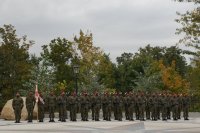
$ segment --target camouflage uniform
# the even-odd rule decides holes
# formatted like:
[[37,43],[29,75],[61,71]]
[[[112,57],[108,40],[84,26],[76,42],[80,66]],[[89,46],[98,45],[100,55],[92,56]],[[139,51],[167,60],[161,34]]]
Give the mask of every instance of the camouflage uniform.
[[101,98],[98,94],[98,93],[95,94],[94,105],[94,111],[95,121],[99,121],[99,115],[101,107]]
[[160,114],[162,110],[161,111],[162,107],[161,103],[162,105],[161,100],[161,94],[157,94],[158,105],[157,106],[157,113],[156,111],[157,115],[157,119],[161,120],[160,119]]
[[89,103],[89,96],[88,98],[87,93],[85,93],[83,97],[82,95],[80,99],[81,99],[81,113],[82,121],[88,121],[88,117],[89,105],[90,101]]
[[189,110],[190,100],[189,96],[188,96],[185,94],[182,100],[183,106],[183,114],[184,120],[189,120],[188,118],[189,114],[188,116],[189,111],[187,110]]
[[62,93],[57,99],[58,106],[59,112],[59,120],[63,122],[66,122],[67,114],[66,105],[67,107],[67,98],[64,92],[62,92]]
[[36,100],[35,102],[35,97],[34,97],[32,92],[29,92],[29,93],[26,98],[26,107],[28,115],[28,122],[32,122],[33,116],[33,111],[35,104]]
[[107,94],[109,93],[105,93],[103,97],[102,98],[102,106],[104,106],[104,114],[103,117],[104,115],[104,120],[111,121],[111,117],[112,105],[112,97]]
[[167,94],[166,100],[168,101],[167,104],[167,119],[171,119],[171,112],[172,108],[171,104],[170,100],[171,102],[171,95],[169,94]]
[[150,95],[148,93],[146,96],[146,109],[145,107],[146,113],[146,119],[149,120],[150,120],[150,116],[151,112],[150,107],[151,109],[150,104]]
[[172,115],[174,120],[178,120],[178,99],[176,95],[175,95],[171,98],[172,108],[172,114],[174,115]]
[[56,97],[53,92],[51,92],[47,100],[47,103],[49,111],[49,115],[50,121],[48,122],[55,122],[54,119],[55,115],[54,114],[56,106]]
[[135,102],[134,96],[131,94],[130,93],[127,99],[128,113],[128,120],[133,121],[134,119],[133,118],[133,114]]
[[129,120],[128,107],[130,106],[128,104],[129,100],[128,96],[129,94],[127,92],[123,99],[125,112],[125,116],[126,120]]
[[42,93],[40,93],[40,98],[38,100],[38,104],[37,102],[38,106],[38,114],[39,122],[43,122],[45,110],[45,103]]
[[143,94],[141,94],[138,98],[137,105],[138,103],[139,111],[139,120],[144,121],[145,120],[144,117],[145,107],[146,103],[145,98]]
[[156,121],[158,119],[157,116],[157,110],[158,106],[157,108],[158,104],[158,100],[156,96],[155,95],[154,93],[150,99],[151,109],[151,116],[152,120]]
[[135,97],[135,102],[136,100],[135,105],[135,110],[136,120],[139,120],[139,113],[140,115],[139,110],[138,98],[138,94],[136,94]]
[[178,114],[177,112],[178,116],[178,119],[181,119],[181,115],[182,105],[182,96],[179,94],[177,98],[178,102]]
[[93,94],[90,98],[91,104],[92,118],[92,120],[95,120],[95,94]]
[[72,93],[71,97],[70,95],[68,99],[70,112],[70,120],[72,121],[76,121],[77,105],[77,100],[75,92],[73,95]]
[[167,101],[167,98],[165,94],[162,94],[161,101],[161,105],[162,109],[161,107],[162,115],[162,120],[167,120],[167,106],[169,101]]
[[120,97],[119,94],[117,94],[114,99],[113,102],[114,105],[116,110],[115,109],[116,113],[116,118],[114,119],[121,121],[122,121],[122,111],[123,103],[121,95]]
[[21,111],[24,105],[23,100],[20,96],[19,93],[17,93],[15,98],[13,99],[12,104],[13,109],[15,114],[15,121],[16,119],[15,123],[20,123],[21,115]]

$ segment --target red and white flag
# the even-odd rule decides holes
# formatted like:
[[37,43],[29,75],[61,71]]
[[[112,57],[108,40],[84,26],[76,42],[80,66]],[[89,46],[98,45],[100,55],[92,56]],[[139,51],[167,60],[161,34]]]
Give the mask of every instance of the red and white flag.
[[38,102],[39,96],[38,89],[38,85],[36,84],[35,92],[35,96],[36,102]]

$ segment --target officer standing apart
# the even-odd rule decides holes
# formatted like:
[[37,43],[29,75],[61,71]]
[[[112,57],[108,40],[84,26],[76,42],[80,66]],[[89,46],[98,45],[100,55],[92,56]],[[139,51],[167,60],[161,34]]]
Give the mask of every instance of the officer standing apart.
[[24,105],[23,100],[20,96],[19,92],[17,92],[16,95],[17,96],[13,99],[12,104],[13,109],[15,114],[15,121],[16,119],[15,123],[20,123],[21,115],[21,111]]
[[33,111],[35,104],[36,100],[35,102],[35,96],[34,98],[33,93],[34,92],[30,91],[27,96],[26,99],[26,107],[28,115],[28,122],[32,122],[33,116]]

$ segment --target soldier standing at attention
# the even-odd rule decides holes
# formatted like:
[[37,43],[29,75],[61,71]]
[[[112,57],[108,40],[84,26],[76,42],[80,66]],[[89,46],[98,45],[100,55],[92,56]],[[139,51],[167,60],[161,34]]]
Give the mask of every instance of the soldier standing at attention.
[[34,98],[33,93],[34,92],[30,91],[27,96],[26,99],[26,107],[28,114],[28,122],[32,122],[33,116],[33,111],[35,104],[36,100],[35,102],[35,96]]
[[111,95],[107,94],[106,101],[107,105],[106,103],[106,113],[107,111],[106,115],[106,119],[107,121],[111,121],[111,117],[112,107],[112,95],[110,94]]
[[189,120],[188,117],[189,116],[188,113],[189,112],[188,109],[189,111],[190,100],[189,96],[186,94],[185,93],[182,99],[183,107],[183,114],[184,120]]
[[84,92],[83,96],[81,98],[81,111],[82,121],[88,121],[88,117],[89,105],[89,98],[86,92]]
[[172,107],[173,120],[178,120],[178,101],[177,96],[175,93],[171,99]]
[[54,119],[55,115],[54,115],[56,104],[56,96],[55,96],[53,91],[51,91],[49,96],[47,100],[49,112],[49,116],[50,120],[49,122],[55,122]]
[[129,121],[133,121],[134,120],[133,117],[133,113],[135,102],[135,100],[133,94],[129,92],[127,100],[128,108],[128,119]]
[[157,121],[157,108],[158,102],[157,98],[155,94],[152,94],[152,97],[150,98],[151,112],[151,117],[153,121]]
[[107,98],[107,94],[109,93],[105,92],[104,91],[102,98],[102,108],[103,116],[103,120],[107,120],[107,110],[106,112],[107,100],[106,102]]
[[158,102],[157,107],[157,117],[160,121],[160,115],[162,106],[161,103],[161,93],[157,93],[157,98]]
[[70,120],[73,121],[78,121],[76,120],[77,106],[77,97],[75,92],[70,95],[72,96],[69,96],[68,100],[69,104],[70,116]]
[[12,106],[14,111],[15,117],[15,123],[20,123],[21,115],[21,111],[24,105],[23,100],[20,96],[19,91],[18,93],[17,91],[16,96],[13,100],[12,102]]
[[170,93],[167,93],[167,98],[166,96],[167,102],[167,119],[171,119],[171,108],[172,108],[171,104],[170,100],[171,102],[171,97]]
[[115,109],[116,113],[116,117],[115,115],[116,118],[115,119],[119,121],[122,121],[122,109],[123,105],[122,107],[123,104],[123,100],[119,93],[117,93],[113,101],[114,106],[116,110]]
[[150,120],[150,112],[151,114],[150,107],[151,109],[150,104],[150,94],[148,93],[146,93],[146,108],[145,106],[146,114],[146,119],[149,120]]
[[40,93],[40,98],[38,100],[38,114],[39,122],[43,122],[45,110],[45,107],[44,98],[41,92]]
[[178,94],[177,96],[178,104],[178,119],[181,119],[181,115],[182,105],[182,94]]
[[91,97],[90,96],[91,104],[92,116],[92,120],[95,120],[95,99],[96,95],[94,94],[96,93],[95,91]]
[[138,98],[138,93],[136,93],[135,98],[135,102],[136,100],[135,105],[135,112],[136,120],[139,120],[139,111]]
[[144,93],[141,93],[139,97],[138,98],[139,114],[139,117],[140,121],[145,121],[144,117],[145,107],[146,103]]
[[129,94],[130,93],[126,92],[124,97],[123,98],[124,106],[125,110],[125,114],[126,120],[129,120],[128,109],[129,104],[128,106],[129,98]]
[[167,120],[167,104],[169,103],[166,103],[170,101],[167,101],[167,99],[166,94],[162,93],[161,101],[161,105],[162,109],[161,107],[162,115],[162,119],[163,121]]
[[101,98],[98,93],[97,91],[95,94],[94,104],[95,102],[94,107],[94,111],[95,121],[99,121],[99,115],[101,107]]
[[[102,98],[102,104],[103,116],[103,120],[105,120],[110,121],[111,119],[110,120],[111,115],[112,105],[111,107],[112,102],[111,97],[108,96],[108,93],[104,93],[104,96]],[[110,101],[111,103],[109,103]]]
[[59,120],[62,122],[66,122],[67,110],[66,111],[67,102],[67,98],[64,91],[63,91],[60,96],[59,96],[57,100],[59,109]]

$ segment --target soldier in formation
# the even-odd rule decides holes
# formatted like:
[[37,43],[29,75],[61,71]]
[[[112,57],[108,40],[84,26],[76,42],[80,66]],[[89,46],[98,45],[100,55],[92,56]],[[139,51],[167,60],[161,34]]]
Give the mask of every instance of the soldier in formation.
[[38,100],[38,104],[37,102],[38,106],[38,116],[39,122],[43,122],[44,118],[45,108],[45,100],[42,93],[40,91],[39,95],[40,93],[40,98]]
[[30,91],[27,96],[26,99],[26,107],[28,115],[28,122],[32,122],[33,116],[33,111],[35,104],[36,100],[34,96],[33,97],[33,93],[34,92]]
[[53,91],[51,91],[49,97],[47,99],[47,104],[49,112],[49,118],[50,118],[49,122],[55,122],[54,119],[55,115],[54,114],[56,106],[56,96],[55,96]]
[[190,100],[189,96],[186,94],[184,94],[182,100],[183,110],[183,114],[184,120],[189,120],[188,117],[189,108]]
[[20,123],[21,115],[21,111],[24,105],[23,99],[21,98],[19,92],[18,93],[17,91],[16,96],[13,100],[12,102],[12,106],[14,111],[15,117],[15,123]]
[[85,92],[84,92],[81,97],[80,99],[81,105],[81,115],[82,121],[88,121],[88,115],[90,103],[89,97],[87,93]]
[[[59,116],[60,121],[65,122],[67,118],[67,108],[70,112],[70,121],[76,121],[76,116],[80,111],[81,115],[82,121],[88,121],[88,113],[92,110],[92,119],[96,121],[100,121],[100,111],[102,108],[103,116],[103,120],[111,121],[111,115],[113,111],[115,120],[122,121],[123,117],[123,112],[124,110],[126,120],[133,121],[134,119],[142,121],[152,119],[150,120],[156,121],[160,119],[164,121],[171,119],[171,117],[175,120],[181,119],[181,111],[183,114],[184,120],[188,120],[188,112],[190,104],[190,97],[186,94],[175,94],[163,92],[161,93],[154,93],[134,92],[128,92],[123,95],[119,92],[110,94],[111,93],[105,92],[102,96],[96,91],[91,95],[84,91],[81,96],[77,96],[75,92],[68,96],[63,91],[57,98],[52,91],[45,101],[41,93],[38,103],[38,111],[39,121],[43,123],[44,115],[44,108],[47,107],[49,111],[50,122],[54,122],[54,113],[57,105],[58,106]],[[23,101],[18,92],[13,100],[13,107],[15,114],[16,122],[20,122],[21,110],[23,106]],[[31,91],[26,99],[26,104],[28,113],[30,113],[28,119],[30,121],[32,121],[32,111],[34,107],[35,101],[35,97],[34,99],[33,95]],[[135,112],[135,118],[133,115]],[[146,112],[146,117],[144,116]],[[77,107],[80,106],[80,109]]]
[[72,96],[69,96],[68,100],[70,115],[70,120],[73,121],[78,121],[76,120],[77,106],[77,96],[75,92],[74,92],[70,95]]
[[65,92],[62,92],[61,94],[57,99],[58,108],[59,112],[59,121],[64,122],[66,122],[67,116],[67,108],[66,110],[67,104],[67,98],[65,94]]

